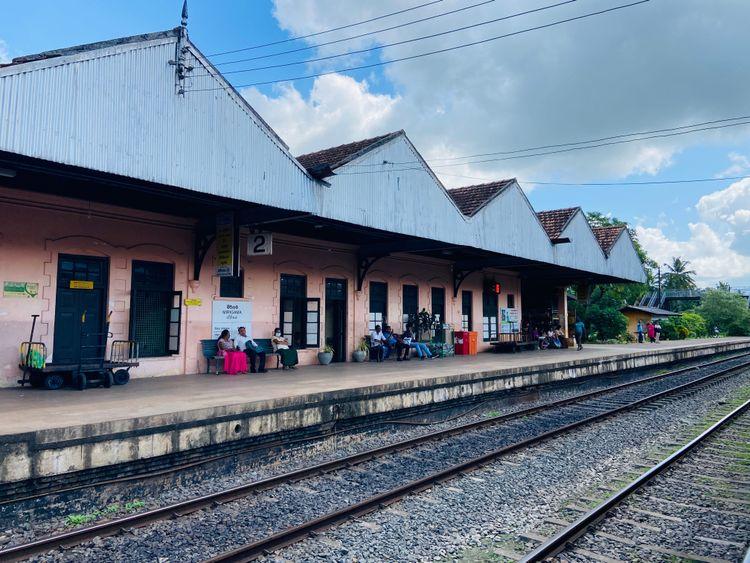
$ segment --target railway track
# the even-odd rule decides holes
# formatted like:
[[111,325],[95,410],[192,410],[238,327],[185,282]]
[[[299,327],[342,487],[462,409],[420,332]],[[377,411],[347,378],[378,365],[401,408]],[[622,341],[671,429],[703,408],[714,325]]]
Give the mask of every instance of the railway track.
[[522,563],[555,560],[559,557],[566,561],[585,560],[633,560],[666,559],[698,561],[741,561],[750,542],[746,536],[750,521],[750,401],[746,401],[689,442],[540,545],[523,559]]
[[357,497],[356,502],[296,524],[246,545],[219,555],[211,561],[245,561],[299,540],[309,534],[373,510],[489,462],[501,456],[569,431],[639,407],[682,394],[694,392],[705,386],[714,384],[749,366],[750,362],[743,355],[676,370],[616,386],[427,434],[392,444],[160,508],[10,547],[0,552],[0,561],[15,561],[55,549],[76,546],[96,537],[111,536],[170,519],[177,521],[201,510],[218,510],[226,504],[253,496],[263,491],[276,490],[290,484],[332,473],[345,474],[353,489],[344,497]]

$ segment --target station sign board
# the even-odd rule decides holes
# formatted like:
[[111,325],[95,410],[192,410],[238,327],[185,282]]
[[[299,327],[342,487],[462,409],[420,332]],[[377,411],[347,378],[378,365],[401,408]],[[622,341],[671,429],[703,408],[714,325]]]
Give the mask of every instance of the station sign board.
[[231,338],[235,338],[238,334],[237,328],[241,326],[246,327],[247,335],[252,337],[251,323],[252,319],[252,302],[248,300],[236,299],[215,299],[212,304],[212,338],[218,339],[222,331],[226,329],[230,331]]
[[232,212],[223,212],[216,215],[216,246],[217,250],[216,275],[223,277],[230,277],[234,275],[234,218]]

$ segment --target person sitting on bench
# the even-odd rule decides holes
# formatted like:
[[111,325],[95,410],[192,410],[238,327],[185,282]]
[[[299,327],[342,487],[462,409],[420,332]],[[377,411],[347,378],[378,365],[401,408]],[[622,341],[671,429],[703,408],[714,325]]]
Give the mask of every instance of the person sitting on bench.
[[402,361],[410,360],[410,355],[411,343],[413,339],[413,334],[410,329],[410,325],[407,325],[405,330],[401,336],[397,338],[396,347],[397,361]]
[[[237,350],[245,352],[248,356],[250,367],[250,373],[264,373],[268,372],[265,368],[266,358],[266,353],[253,339],[247,336],[246,328],[241,326],[242,327],[238,327],[238,336],[235,340],[235,346]],[[255,367],[256,363],[256,357],[258,360],[258,367],[257,372]]]
[[272,337],[271,341],[274,351],[279,354],[283,369],[295,369],[298,362],[298,355],[296,350],[290,346],[288,339],[282,336],[281,328],[276,328]]
[[383,358],[384,360],[388,359],[391,353],[395,348],[398,341],[397,336],[389,325],[385,325],[383,328],[383,333],[385,337],[384,348],[384,353]]
[[234,346],[230,337],[230,333],[228,329],[224,329],[221,333],[219,338],[217,341],[217,356],[225,356],[228,351],[234,351]]
[[374,354],[376,362],[382,362],[384,358],[384,349],[386,341],[386,336],[382,331],[380,325],[376,325],[374,331],[370,334],[371,360]]

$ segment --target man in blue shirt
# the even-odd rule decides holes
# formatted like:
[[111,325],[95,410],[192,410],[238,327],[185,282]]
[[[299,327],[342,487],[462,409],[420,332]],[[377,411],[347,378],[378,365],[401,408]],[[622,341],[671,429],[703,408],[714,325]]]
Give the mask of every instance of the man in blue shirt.
[[582,350],[582,342],[584,334],[585,328],[585,324],[579,317],[574,325],[575,338],[576,342],[578,351]]

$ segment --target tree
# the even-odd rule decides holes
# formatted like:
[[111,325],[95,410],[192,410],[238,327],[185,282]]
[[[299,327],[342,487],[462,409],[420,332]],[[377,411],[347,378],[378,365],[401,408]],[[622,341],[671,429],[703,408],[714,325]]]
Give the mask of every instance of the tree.
[[721,291],[725,291],[727,292],[731,291],[731,288],[729,284],[725,282],[719,282],[716,289]]
[[662,334],[665,339],[673,340],[704,337],[708,335],[708,329],[705,319],[700,315],[693,312],[686,312],[679,316],[666,318],[660,321],[662,329]]
[[718,327],[721,332],[730,336],[745,336],[750,335],[750,312],[746,298],[736,293],[715,289],[707,289],[702,297],[702,304],[696,310],[706,321],[708,330],[712,332],[714,327]]
[[697,272],[688,269],[690,262],[683,260],[679,257],[672,257],[672,265],[666,265],[669,270],[664,276],[665,278],[664,288],[676,290],[691,290],[697,288],[693,278]]

